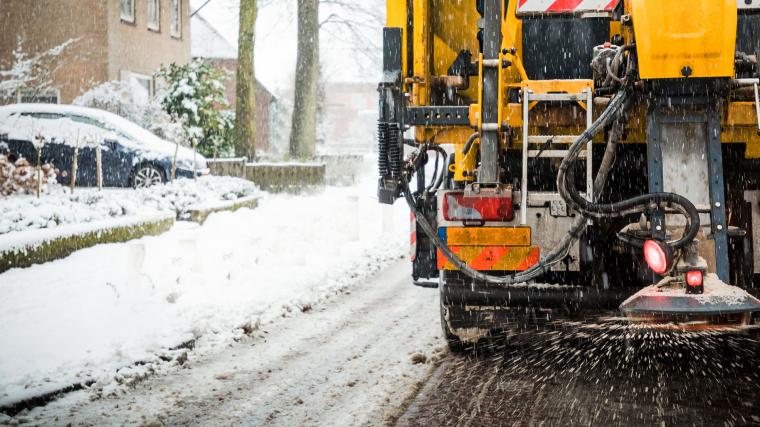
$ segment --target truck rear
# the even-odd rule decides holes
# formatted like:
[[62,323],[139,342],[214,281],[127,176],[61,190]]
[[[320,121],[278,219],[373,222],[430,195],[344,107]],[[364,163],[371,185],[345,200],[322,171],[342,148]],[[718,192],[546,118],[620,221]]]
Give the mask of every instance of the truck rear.
[[390,204],[401,198],[410,205],[413,279],[417,283],[435,283],[440,288],[442,323],[451,348],[459,349],[506,329],[597,310],[619,309],[633,322],[682,328],[747,328],[758,323],[760,270],[760,101],[758,90],[760,43],[760,1],[728,0],[583,0],[387,0],[387,26],[384,30],[383,76],[379,86],[378,158],[378,201]]

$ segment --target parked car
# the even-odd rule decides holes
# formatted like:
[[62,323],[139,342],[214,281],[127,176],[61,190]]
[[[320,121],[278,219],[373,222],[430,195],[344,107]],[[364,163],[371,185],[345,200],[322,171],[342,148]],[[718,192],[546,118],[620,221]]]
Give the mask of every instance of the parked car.
[[[101,146],[103,186],[122,187],[146,187],[170,180],[176,146],[132,122],[112,113],[96,109],[54,104],[15,104],[0,107],[0,133],[5,142],[0,147],[13,158],[24,157],[32,163],[36,162],[37,153],[33,141],[44,141],[40,153],[42,163],[52,163],[60,172],[57,180],[65,185],[70,184],[74,147],[78,145],[77,185],[92,186],[97,184],[96,147]],[[177,153],[177,167],[176,176],[191,178],[194,173],[198,176],[209,173],[205,157],[193,150],[179,146]]]

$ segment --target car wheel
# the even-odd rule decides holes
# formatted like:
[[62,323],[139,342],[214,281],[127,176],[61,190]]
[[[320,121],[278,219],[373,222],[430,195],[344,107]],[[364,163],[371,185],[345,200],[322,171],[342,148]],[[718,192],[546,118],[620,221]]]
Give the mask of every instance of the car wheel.
[[141,165],[136,168],[133,174],[132,183],[133,188],[147,188],[164,182],[164,178],[162,172],[154,166],[149,164]]

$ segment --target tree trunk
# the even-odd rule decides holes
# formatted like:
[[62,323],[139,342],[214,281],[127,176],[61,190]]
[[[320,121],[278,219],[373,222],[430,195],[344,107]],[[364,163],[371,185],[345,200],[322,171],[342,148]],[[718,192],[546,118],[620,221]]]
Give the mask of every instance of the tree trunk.
[[257,0],[240,0],[239,17],[239,29],[236,96],[235,151],[238,156],[245,156],[251,159],[255,159],[255,89],[256,85],[254,65],[255,25],[257,13]]
[[79,147],[75,145],[73,152],[71,170],[71,174],[70,185],[72,195],[75,191],[78,168],[78,161]]
[[41,146],[38,146],[36,149],[37,158],[36,167],[37,180],[36,193],[37,198],[40,198],[41,194],[41,185],[42,181],[41,168]]
[[310,158],[314,156],[316,138],[319,66],[319,0],[298,0],[298,41],[294,107],[293,111],[292,124],[289,146],[290,156],[298,158]]
[[102,158],[102,147],[99,143],[96,147],[96,175],[97,187],[100,192],[103,187],[103,181]]
[[177,163],[179,146],[180,146],[179,142],[175,142],[175,150],[174,155],[172,160],[171,179],[172,181],[176,180]]

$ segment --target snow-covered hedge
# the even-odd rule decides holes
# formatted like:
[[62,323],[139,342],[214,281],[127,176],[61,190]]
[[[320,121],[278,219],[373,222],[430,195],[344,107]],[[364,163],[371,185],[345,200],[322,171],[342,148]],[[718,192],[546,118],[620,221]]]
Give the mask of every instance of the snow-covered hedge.
[[236,178],[207,176],[196,180],[180,179],[167,184],[139,190],[125,189],[111,189],[100,191],[93,189],[79,189],[73,194],[67,189],[56,187],[43,197],[23,196],[5,197],[0,205],[0,234],[36,229],[51,228],[67,224],[88,223],[113,218],[134,216],[138,214],[172,212],[179,217],[191,207],[196,208],[251,196],[257,193],[257,187],[248,181]]
[[157,235],[169,230],[174,223],[174,216],[169,213],[116,219],[83,224],[72,224],[50,230],[40,229],[25,233],[21,233],[0,235],[0,274],[12,268],[22,268],[63,258],[78,250],[94,246],[98,244],[123,242],[149,235]]

